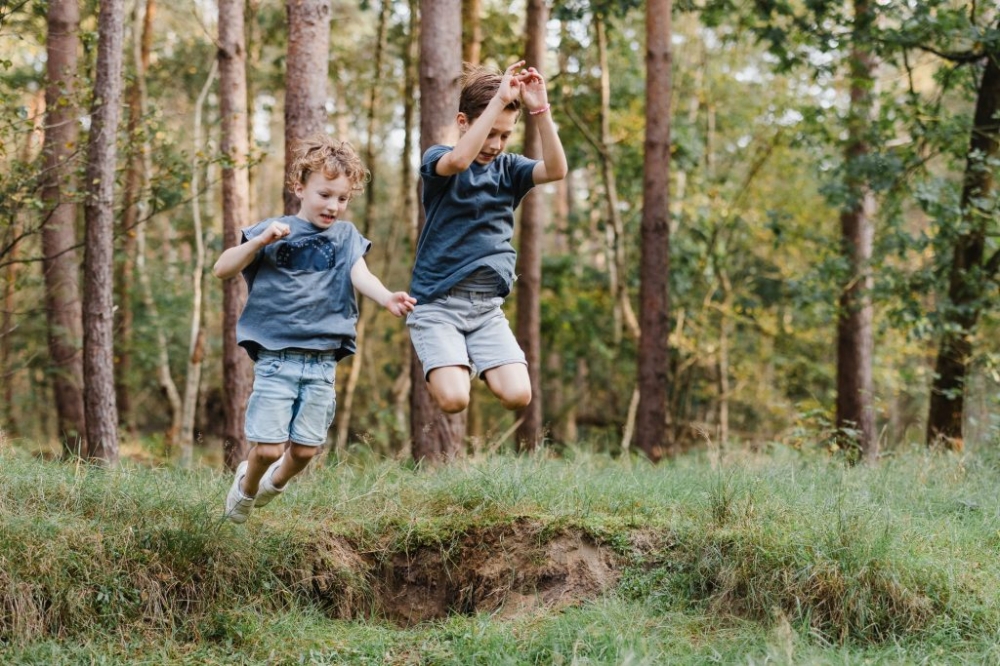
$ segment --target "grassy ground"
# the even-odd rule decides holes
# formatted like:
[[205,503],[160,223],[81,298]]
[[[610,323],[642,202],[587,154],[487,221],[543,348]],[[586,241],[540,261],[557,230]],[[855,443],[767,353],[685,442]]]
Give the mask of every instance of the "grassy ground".
[[658,465],[588,455],[493,457],[426,471],[357,454],[298,478],[283,496],[239,527],[220,520],[228,476],[206,469],[187,471],[131,465],[113,471],[39,460],[9,449],[0,453],[0,664],[883,664],[1000,663],[1000,502],[997,491],[1000,457],[987,453],[952,456],[915,451],[896,455],[874,469],[852,467],[780,447],[765,454],[731,456],[715,464],[697,456]]

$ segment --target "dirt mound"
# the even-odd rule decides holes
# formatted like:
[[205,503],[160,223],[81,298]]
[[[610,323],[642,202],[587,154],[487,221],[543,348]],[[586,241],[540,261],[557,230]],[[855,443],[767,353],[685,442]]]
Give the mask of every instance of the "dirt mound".
[[511,524],[472,530],[456,536],[456,541],[390,554],[359,554],[341,539],[331,540],[313,559],[312,590],[337,617],[379,615],[405,626],[458,613],[494,612],[509,618],[541,608],[555,608],[577,604],[597,597],[617,583],[619,565],[614,554],[578,530],[547,531],[539,522],[519,521]]

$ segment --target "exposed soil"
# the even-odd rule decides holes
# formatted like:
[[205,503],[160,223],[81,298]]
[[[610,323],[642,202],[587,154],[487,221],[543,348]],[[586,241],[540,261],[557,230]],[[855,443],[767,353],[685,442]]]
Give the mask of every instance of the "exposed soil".
[[526,520],[507,525],[490,527],[463,533],[452,543],[423,546],[398,554],[360,554],[342,538],[332,538],[313,556],[312,591],[337,618],[378,615],[404,626],[457,614],[496,612],[500,617],[511,618],[525,613],[574,605],[597,597],[618,582],[620,566],[614,553],[577,530],[544,531],[542,525]]

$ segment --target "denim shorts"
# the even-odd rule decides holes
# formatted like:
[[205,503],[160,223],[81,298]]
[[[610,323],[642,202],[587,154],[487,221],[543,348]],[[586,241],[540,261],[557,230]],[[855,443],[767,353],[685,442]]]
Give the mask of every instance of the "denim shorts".
[[526,364],[525,356],[519,345],[501,308],[504,299],[491,294],[459,289],[453,289],[448,295],[423,305],[418,305],[406,318],[414,348],[422,364],[425,378],[436,368],[451,366],[469,367],[475,375],[481,377],[483,373],[493,368],[514,363]]
[[308,446],[319,446],[324,444],[335,413],[335,378],[336,362],[334,353],[299,350],[286,350],[276,351],[260,350],[254,366],[254,385],[247,407],[245,423],[245,436],[250,442],[271,444],[291,442]]

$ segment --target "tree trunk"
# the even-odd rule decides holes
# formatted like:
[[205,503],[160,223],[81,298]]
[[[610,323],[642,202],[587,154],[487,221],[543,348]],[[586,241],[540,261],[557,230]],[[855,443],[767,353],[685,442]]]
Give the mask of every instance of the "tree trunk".
[[86,225],[84,312],[84,396],[88,457],[112,465],[118,462],[119,456],[117,427],[118,423],[113,373],[113,255],[115,170],[117,153],[116,135],[119,123],[122,94],[124,0],[105,0],[101,3],[98,21],[98,47],[94,94],[85,178],[89,190],[84,206]]
[[[7,429],[8,433],[16,433],[16,426],[13,405],[16,393],[13,379],[16,372],[12,342],[13,332],[18,328],[13,319],[17,310],[16,301],[20,263],[19,258],[22,242],[26,237],[25,228],[30,226],[27,220],[29,216],[34,217],[34,211],[22,206],[9,219],[10,226],[5,230],[5,236],[11,240],[2,253],[5,258],[3,276],[3,303],[0,312],[0,384],[3,388],[0,394],[0,430]],[[45,107],[46,90],[38,89],[29,97],[26,111],[32,125],[30,130],[23,132],[23,143],[18,153],[18,161],[23,165],[32,164],[36,158],[36,147],[44,141]]]
[[[481,13],[482,15],[482,0],[462,0],[463,50],[462,58],[465,62],[475,65],[479,65],[481,60],[481,51],[483,39]],[[529,62],[539,62],[533,61],[525,55]]]
[[867,0],[854,0],[855,22],[850,59],[850,87],[851,105],[848,118],[848,142],[846,150],[846,188],[849,201],[841,213],[841,247],[851,271],[840,298],[837,337],[837,400],[836,423],[841,446],[856,449],[867,462],[875,462],[878,454],[873,405],[872,355],[873,349],[873,308],[870,295],[872,284],[870,269],[873,243],[873,220],[875,201],[862,166],[871,151],[868,134],[872,122],[875,57],[870,49],[871,39],[870,35],[874,14]]
[[[373,219],[375,215],[375,193],[377,162],[375,143],[377,112],[380,105],[380,93],[382,85],[382,61],[385,52],[390,5],[388,0],[382,0],[379,16],[373,70],[367,115],[367,131],[364,162],[372,177],[365,192],[365,208],[362,235],[368,238],[373,227]],[[366,299],[360,298],[358,304],[358,321],[356,333],[356,351],[350,362],[350,369],[346,384],[336,417],[337,421],[335,449],[338,453],[343,452],[348,444],[349,428],[353,411],[354,399],[367,346],[367,331],[370,321],[376,313]],[[387,246],[382,249],[384,256],[389,256],[391,249]]]
[[[248,166],[249,146],[247,102],[246,52],[244,28],[244,0],[219,0],[219,30],[220,116],[221,130],[220,151],[225,158],[222,175],[223,248],[227,249],[240,243],[240,230],[250,224],[250,191]],[[252,387],[252,365],[246,352],[236,343],[236,325],[246,299],[246,285],[241,276],[223,281],[223,353],[224,417],[223,430],[224,463],[231,471],[248,456],[249,446],[244,434],[244,421],[246,406]]]
[[[406,226],[408,250],[412,254],[417,242],[418,208],[416,200],[418,189],[410,157],[413,149],[413,128],[418,74],[417,65],[419,50],[419,0],[408,0],[409,17],[407,46],[404,55],[403,108],[403,145],[400,180],[402,189],[400,218]],[[392,399],[397,431],[401,433],[400,456],[413,453],[404,449],[412,442],[412,438],[407,436],[407,410],[412,390],[411,371],[413,352],[408,335],[403,338],[400,350],[401,368],[392,389]]]
[[643,208],[641,224],[640,295],[641,333],[638,350],[638,380],[640,393],[636,421],[636,444],[651,460],[656,461],[671,448],[667,434],[669,305],[668,294],[669,259],[669,203],[671,63],[670,41],[671,23],[671,0],[649,0],[647,4],[646,31],[646,131],[644,145]]
[[[533,191],[522,200],[519,235],[516,336],[527,360],[532,396],[531,402],[517,413],[521,423],[515,435],[518,451],[534,450],[543,439],[543,399],[541,383],[542,368],[541,337],[541,314],[542,246],[545,216],[545,202],[541,192]],[[547,19],[545,0],[529,0],[527,5],[525,58],[528,66],[534,66],[542,70],[545,57],[545,34]],[[524,156],[540,160],[542,154],[541,138],[537,130],[537,119],[525,113],[525,137]]]
[[[421,152],[437,143],[449,143],[453,140],[460,88],[461,64],[461,0],[421,0],[420,59],[420,122]],[[414,352],[411,357],[411,419],[412,455],[415,461],[439,462],[456,458],[461,452],[466,426],[466,413],[446,415],[438,409],[427,389],[422,367],[417,356]],[[423,223],[423,212],[418,221],[418,232]]]
[[[285,172],[287,177],[293,161],[292,151],[299,140],[324,131],[327,118],[328,73],[331,7],[330,0],[286,0],[286,6],[289,31],[286,64],[285,131]],[[286,185],[284,193],[284,214],[291,215],[297,213],[300,207],[299,200]]]
[[972,351],[972,335],[984,306],[984,298],[1000,266],[1000,251],[994,254],[986,261],[984,257],[987,245],[987,225],[996,218],[993,206],[995,169],[990,166],[1000,155],[1000,50],[994,46],[986,55],[986,61],[978,92],[961,197],[962,228],[967,230],[957,238],[954,247],[949,278],[948,303],[944,311],[944,333],[939,345],[931,393],[926,441],[929,446],[941,444],[951,449],[963,450],[963,422],[966,378]]
[[616,340],[620,340],[622,326],[635,338],[639,337],[640,326],[628,297],[624,226],[621,216],[613,159],[611,153],[610,111],[610,73],[607,52],[606,19],[596,12],[594,16],[601,76],[600,135],[599,140],[600,167],[606,195],[606,232],[608,240],[609,266],[616,316]]
[[43,152],[46,177],[43,187],[43,198],[50,213],[42,231],[43,267],[45,282],[48,347],[54,372],[54,390],[59,436],[63,443],[64,454],[86,456],[85,433],[85,413],[83,393],[82,312],[78,281],[79,262],[76,250],[76,202],[72,200],[75,186],[73,159],[79,139],[78,121],[79,111],[75,101],[79,40],[79,11],[77,0],[52,0],[48,6],[47,75],[45,133]]
[[140,15],[141,2],[137,2],[134,10],[133,27],[135,75],[126,92],[128,112],[127,131],[129,156],[123,195],[123,216],[119,233],[121,240],[120,255],[116,261],[115,362],[116,399],[121,423],[127,432],[135,434],[136,429],[129,382],[132,369],[132,358],[134,319],[133,301],[136,246],[136,227],[145,220],[139,221],[139,202],[142,196],[143,168],[142,158],[147,140],[141,130],[145,95],[145,76],[150,59],[153,17],[155,13],[155,0],[146,0],[144,12]]
[[196,104],[193,124],[192,177],[191,181],[193,230],[195,245],[195,263],[191,273],[192,293],[191,323],[184,395],[182,403],[179,435],[180,467],[190,467],[193,459],[194,426],[204,351],[203,308],[203,292],[205,276],[205,252],[200,203],[200,168],[197,156],[203,145],[202,130],[202,118],[205,101],[215,80],[218,65],[217,60],[213,60],[207,77]]

